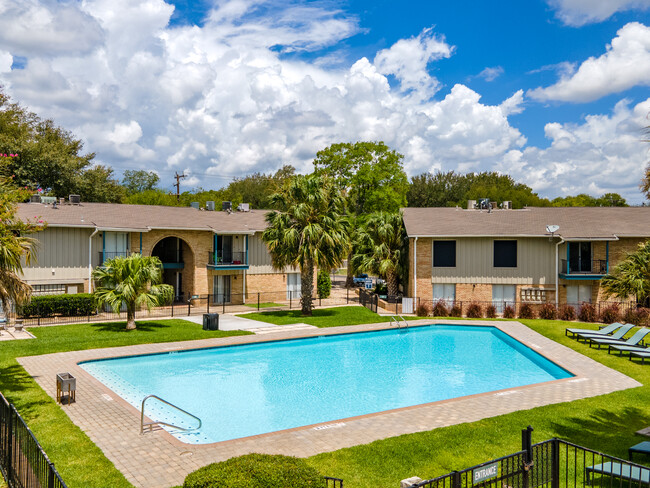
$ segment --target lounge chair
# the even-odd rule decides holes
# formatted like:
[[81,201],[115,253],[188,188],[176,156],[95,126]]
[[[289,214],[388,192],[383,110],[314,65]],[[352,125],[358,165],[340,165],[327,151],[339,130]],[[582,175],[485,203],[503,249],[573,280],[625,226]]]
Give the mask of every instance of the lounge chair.
[[590,347],[597,343],[599,350],[602,345],[615,346],[637,346],[644,338],[649,332],[650,334],[650,329],[642,328],[637,331],[633,336],[626,340],[616,340],[613,338],[590,338]]
[[606,335],[589,333],[581,333],[577,334],[578,340],[583,339],[586,341],[593,339],[603,339],[605,338],[613,340],[619,340],[633,328],[636,326],[632,324],[625,324],[618,328],[614,333],[610,335]]
[[585,468],[587,484],[591,484],[590,476],[594,474],[601,474],[619,478],[623,480],[635,482],[635,486],[650,485],[650,469],[614,462],[608,462],[591,466]]
[[565,328],[565,334],[567,337],[570,333],[572,337],[573,337],[580,333],[592,334],[597,335],[606,335],[612,333],[619,328],[624,325],[620,323],[613,323],[606,326],[599,330],[586,329],[572,328]]
[[650,358],[650,350],[647,351],[630,351],[630,359],[631,361],[633,356],[634,357],[641,358],[641,362],[643,365],[646,358]]

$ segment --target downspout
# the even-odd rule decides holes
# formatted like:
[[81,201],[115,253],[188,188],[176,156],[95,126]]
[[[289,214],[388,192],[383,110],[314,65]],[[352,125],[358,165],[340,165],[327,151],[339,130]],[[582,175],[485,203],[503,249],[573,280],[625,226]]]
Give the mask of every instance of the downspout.
[[414,300],[417,300],[417,242],[418,238],[417,235],[414,239],[414,268],[413,272],[414,280],[413,295]]
[[89,283],[88,290],[89,288],[89,293],[93,293],[92,274],[92,238],[99,232],[99,228],[95,227],[95,228],[94,232],[90,235],[89,240]]
[[[559,306],[559,246],[565,242],[562,236],[560,236],[560,241],[558,241],[556,245],[555,262],[555,303],[557,309]],[[567,260],[567,262],[567,268],[569,265]]]

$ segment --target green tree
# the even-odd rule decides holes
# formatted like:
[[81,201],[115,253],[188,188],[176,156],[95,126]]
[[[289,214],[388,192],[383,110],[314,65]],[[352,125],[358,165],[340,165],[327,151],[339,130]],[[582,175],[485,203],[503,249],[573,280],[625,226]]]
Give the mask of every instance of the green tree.
[[121,185],[126,188],[127,195],[146,191],[155,190],[161,178],[153,171],[135,170],[125,170]]
[[[14,185],[11,178],[1,174],[0,179],[0,302],[5,313],[10,310],[11,304],[21,305],[30,299],[32,287],[21,279],[23,263],[29,264],[33,261],[35,240],[27,235],[44,227],[38,223],[23,222],[16,217],[16,203],[23,201],[28,195],[27,191],[19,189]],[[6,162],[4,160],[0,166],[0,170],[5,171]]]
[[640,244],[636,252],[628,254],[625,260],[620,263],[608,274],[601,279],[601,285],[604,290],[604,297],[608,298],[615,295],[621,298],[626,299],[631,296],[635,297],[638,303],[646,304],[650,299],[650,241]]
[[125,190],[113,176],[113,169],[109,167],[101,165],[96,165],[88,169],[84,170],[78,180],[76,192],[80,195],[82,201],[113,203],[122,203],[125,196]]
[[151,205],[174,206],[185,206],[190,205],[177,201],[176,196],[160,189],[153,189],[127,195],[124,200],[124,203],[138,205]]
[[642,192],[645,196],[647,200],[650,200],[650,165],[649,163],[646,167],[644,177],[641,182],[640,188]]
[[453,206],[466,197],[470,187],[470,180],[464,175],[453,172],[455,171],[443,172],[438,171],[434,174],[429,173],[425,173],[412,177],[407,195],[408,207],[440,207]]
[[392,214],[380,212],[368,217],[363,226],[359,231],[352,260],[354,268],[360,270],[377,274],[386,278],[387,286],[389,295],[397,295],[399,291],[398,287],[399,283],[400,267],[405,247],[406,236],[401,213]]
[[99,284],[94,293],[99,305],[107,304],[117,313],[125,305],[127,313],[127,330],[136,329],[135,316],[136,309],[144,305],[149,309],[155,306],[159,306],[172,302],[174,291],[172,285],[162,284],[162,264],[159,258],[154,256],[145,256],[135,253],[127,257],[117,257],[106,261],[103,266],[96,268],[93,272],[93,279]]
[[301,275],[301,306],[303,315],[310,316],[312,312],[314,269],[331,269],[340,265],[349,248],[349,243],[347,223],[344,217],[345,205],[340,189],[330,178],[314,175],[304,176],[300,175],[289,180],[281,190],[272,196],[272,203],[282,211],[269,212],[266,216],[268,226],[261,237],[269,249],[274,268],[281,270],[288,266],[299,267]]
[[317,290],[319,298],[328,298],[331,293],[332,284],[331,283],[331,279],[327,270],[322,269],[318,271],[317,280]]

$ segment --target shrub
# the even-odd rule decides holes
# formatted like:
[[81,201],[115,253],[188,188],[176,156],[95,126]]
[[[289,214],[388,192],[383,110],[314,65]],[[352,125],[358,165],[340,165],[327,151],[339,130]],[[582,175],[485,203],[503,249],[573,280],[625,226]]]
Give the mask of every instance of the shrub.
[[445,317],[449,316],[449,309],[447,305],[443,300],[440,300],[434,305],[432,313],[434,317]]
[[330,295],[332,286],[330,277],[328,273],[324,270],[319,270],[317,277],[317,290],[319,298],[328,298]]
[[579,321],[586,322],[597,322],[597,315],[595,307],[590,303],[585,302],[581,304],[578,314]]
[[539,311],[539,318],[547,320],[555,320],[557,317],[557,310],[554,304],[550,303],[544,303],[541,307]]
[[516,313],[514,307],[510,305],[506,305],[504,308],[503,313],[503,318],[507,318],[510,319],[515,318]]
[[623,321],[639,326],[647,326],[650,321],[650,309],[646,308],[629,308],[625,313],[623,317]]
[[620,320],[621,313],[620,312],[619,304],[615,303],[601,310],[600,315],[600,321],[604,323],[609,324],[617,322]]
[[462,306],[459,304],[455,303],[452,307],[449,315],[452,317],[462,317]]
[[490,305],[486,307],[486,317],[489,318],[496,318],[497,316],[497,311],[495,306],[494,305]]
[[223,462],[210,464],[191,473],[186,477],[182,488],[321,488],[324,484],[323,476],[314,468],[310,466],[302,459],[288,456],[278,455],[257,454],[253,453],[233,458]]
[[22,317],[47,317],[55,315],[68,316],[82,316],[96,313],[97,307],[96,300],[92,294],[63,294],[61,295],[54,295],[36,296],[31,298],[30,302],[22,307]]
[[382,283],[378,282],[373,292],[379,295],[387,295],[388,291],[386,283]]
[[420,303],[416,308],[416,315],[422,317],[426,317],[431,315],[431,307],[426,303]]
[[480,304],[475,302],[471,302],[473,303],[470,303],[467,310],[466,315],[469,318],[482,318],[483,316],[483,312],[482,308]]
[[572,321],[576,320],[577,316],[574,307],[565,304],[560,307],[558,315],[561,320],[568,321]]
[[526,303],[523,303],[520,307],[519,311],[518,318],[523,319],[534,319],[536,316],[535,312],[533,308],[530,304]]

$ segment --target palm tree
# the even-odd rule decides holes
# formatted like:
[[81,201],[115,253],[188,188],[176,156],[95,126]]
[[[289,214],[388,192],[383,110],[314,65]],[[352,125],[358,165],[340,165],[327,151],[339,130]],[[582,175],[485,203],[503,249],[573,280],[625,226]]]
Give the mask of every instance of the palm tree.
[[344,200],[339,189],[328,177],[312,175],[306,176],[299,175],[291,180],[277,193],[272,196],[271,200],[275,207],[283,210],[270,212],[265,216],[268,226],[261,237],[268,247],[274,268],[280,270],[288,266],[299,267],[301,275],[301,306],[303,315],[312,316],[312,304],[314,268],[329,270],[334,267],[340,266],[349,249],[348,226],[343,214],[345,209]]
[[605,298],[615,295],[621,298],[627,298],[632,295],[636,297],[637,303],[646,303],[650,298],[650,241],[640,244],[636,252],[628,254],[627,258],[616,266],[613,271],[602,278],[601,284],[605,291]]
[[149,308],[169,303],[173,298],[174,290],[171,285],[161,284],[162,278],[162,264],[159,258],[154,256],[144,257],[136,252],[127,257],[117,257],[106,261],[103,266],[96,268],[93,273],[93,279],[99,283],[94,294],[100,305],[107,304],[117,313],[122,307],[126,305],[127,317],[127,330],[132,330],[136,328],[135,319],[135,309],[144,305]]
[[398,280],[405,236],[404,228],[401,213],[392,214],[380,212],[370,215],[364,224],[358,231],[352,262],[354,269],[375,273],[386,278],[388,295],[398,295]]

